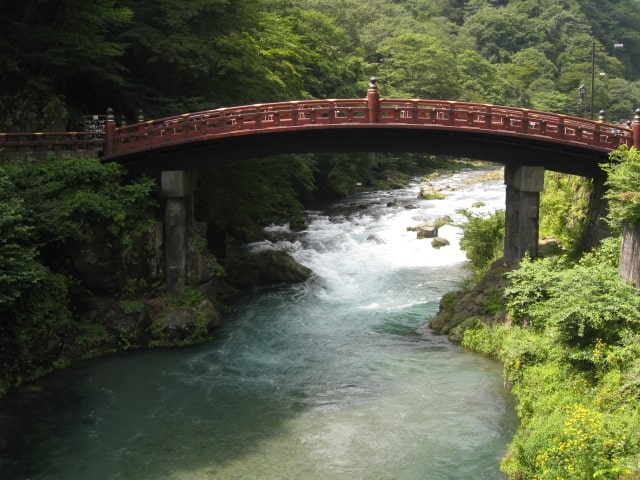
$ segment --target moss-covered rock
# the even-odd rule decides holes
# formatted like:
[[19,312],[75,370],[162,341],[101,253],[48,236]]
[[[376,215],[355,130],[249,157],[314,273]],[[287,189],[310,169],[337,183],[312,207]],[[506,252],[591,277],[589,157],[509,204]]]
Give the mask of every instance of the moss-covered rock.
[[436,333],[447,335],[452,342],[460,343],[464,329],[474,325],[479,321],[487,323],[503,323],[506,319],[502,294],[506,285],[505,273],[517,267],[517,262],[506,262],[501,258],[494,263],[483,277],[471,288],[445,294],[441,299],[439,311],[436,317],[429,322],[428,326]]
[[229,284],[240,289],[279,284],[292,284],[304,282],[312,276],[312,271],[299,263],[287,252],[280,250],[273,250],[269,249],[242,254],[236,253],[229,258],[226,267],[227,275],[226,279]]

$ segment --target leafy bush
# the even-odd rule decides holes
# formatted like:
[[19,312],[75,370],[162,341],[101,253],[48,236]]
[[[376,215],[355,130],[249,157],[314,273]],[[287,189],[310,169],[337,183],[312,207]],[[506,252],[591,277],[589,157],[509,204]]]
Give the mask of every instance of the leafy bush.
[[605,197],[609,203],[609,211],[608,218],[615,226],[620,227],[624,222],[633,227],[640,227],[640,150],[623,146],[610,154],[610,162],[601,166],[607,174],[607,180],[605,184],[608,188]]
[[533,260],[527,256],[522,260],[518,269],[506,274],[509,284],[504,293],[507,309],[513,320],[518,324],[530,325],[539,330],[543,329],[546,325],[546,318],[542,318],[539,325],[537,321],[531,324],[531,308],[541,302],[550,298],[556,281],[556,277],[561,275],[562,270],[568,263],[567,257],[549,257]]
[[586,178],[549,171],[545,171],[544,189],[540,197],[540,216],[539,227],[540,235],[544,237],[554,237],[567,251],[572,252],[580,249],[587,226],[589,202],[589,198],[592,188],[591,182]]
[[571,266],[566,258],[550,258],[533,261],[524,259],[521,268],[508,274],[511,284],[505,291],[508,309],[515,319],[522,321],[526,318],[538,330],[553,326],[557,331],[560,341],[569,346],[587,347],[598,337],[609,343],[620,341],[620,331],[625,328],[637,329],[640,324],[640,300],[634,288],[621,280],[618,276],[616,267],[603,259],[607,257],[602,253],[587,254],[582,261]]
[[35,234],[34,229],[29,223],[23,201],[7,177],[0,172],[0,311],[17,300],[21,296],[22,291],[39,282],[45,277],[44,272],[37,260],[37,250],[34,245]]
[[508,328],[503,326],[491,326],[478,321],[475,325],[471,326],[464,331],[461,343],[463,347],[488,355],[494,358],[498,358],[504,338],[508,331]]
[[73,269],[65,260],[65,253],[95,238],[110,245],[125,255],[137,236],[147,228],[152,218],[150,210],[154,203],[153,195],[154,181],[145,178],[128,184],[123,182],[125,170],[117,164],[102,164],[98,159],[53,159],[39,163],[16,162],[0,166],[0,382],[5,388],[25,378],[33,378],[57,365],[65,364],[64,354],[69,342],[78,334],[79,341],[85,341],[91,337],[83,334],[87,329],[80,319],[73,319],[68,292],[78,280],[73,278]]
[[123,182],[126,171],[117,163],[102,163],[97,159],[83,158],[79,159],[55,159],[36,164],[17,162],[3,166],[3,170],[22,198],[30,223],[34,227],[38,247],[56,250],[68,244],[78,244],[91,238],[91,234],[97,230],[111,235],[125,253],[133,243],[133,239],[149,226],[149,211],[155,204],[152,193],[156,187],[153,179],[143,178],[128,184]]
[[460,242],[461,248],[465,251],[473,269],[478,273],[482,273],[486,271],[492,262],[501,256],[503,251],[505,225],[504,210],[499,210],[489,215],[484,215],[476,213],[466,209],[460,209],[456,211],[467,219],[458,225],[463,231],[463,236]]
[[508,274],[509,285],[505,291],[508,314],[515,324],[495,326],[477,324],[464,332],[461,345],[493,356],[503,363],[506,378],[511,382],[513,394],[518,398],[517,410],[521,423],[500,466],[510,479],[548,479],[583,480],[595,478],[616,480],[639,478],[640,422],[640,298],[634,288],[620,280],[617,274],[617,259],[620,242],[620,238],[604,241],[600,247],[575,262],[565,256],[532,260],[525,257],[519,269]]

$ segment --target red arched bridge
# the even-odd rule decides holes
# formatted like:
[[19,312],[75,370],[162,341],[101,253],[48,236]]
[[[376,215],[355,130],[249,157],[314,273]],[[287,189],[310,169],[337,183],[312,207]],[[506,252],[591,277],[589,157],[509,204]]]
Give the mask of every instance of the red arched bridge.
[[104,161],[117,161],[133,171],[189,170],[223,161],[288,153],[374,151],[385,152],[405,152],[416,151],[481,159],[507,164],[538,166],[553,170],[593,177],[601,173],[599,165],[607,160],[607,154],[619,146],[640,143],[640,117],[638,117],[638,134],[634,135],[633,128],[575,117],[552,113],[512,107],[452,101],[405,99],[380,99],[375,81],[372,81],[365,99],[304,100],[221,108],[157,119],[116,127],[112,111],[108,114],[102,132],[0,133],[0,151],[9,152],[51,151],[89,149],[100,150]]
[[452,101],[400,99],[380,99],[376,82],[372,79],[365,99],[304,100],[222,108],[152,120],[116,127],[113,114],[109,112],[100,131],[51,133],[0,133],[0,153],[55,152],[69,150],[98,150],[105,161],[117,161],[133,172],[161,173],[161,189],[165,202],[165,270],[169,292],[183,295],[187,276],[186,233],[193,219],[191,204],[196,186],[195,172],[201,167],[224,161],[288,153],[377,151],[382,152],[421,152],[477,158],[505,164],[506,210],[504,258],[520,259],[527,253],[536,257],[538,241],[538,206],[546,169],[592,177],[603,187],[604,173],[600,165],[608,160],[608,154],[620,145],[640,147],[640,109],[630,127],[616,125],[558,114],[511,107]]

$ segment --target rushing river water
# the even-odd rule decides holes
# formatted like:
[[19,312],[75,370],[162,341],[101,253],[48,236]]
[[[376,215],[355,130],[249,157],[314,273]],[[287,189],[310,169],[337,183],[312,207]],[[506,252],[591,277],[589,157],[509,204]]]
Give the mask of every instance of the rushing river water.
[[83,363],[50,376],[9,396],[0,409],[0,479],[101,479],[206,479],[309,480],[354,479],[489,480],[501,478],[498,465],[515,426],[512,401],[504,389],[500,365],[432,334],[423,324],[437,312],[440,296],[458,287],[464,276],[464,255],[458,248],[460,230],[444,226],[439,233],[452,244],[437,251],[406,228],[443,215],[461,218],[454,211],[481,200],[489,211],[504,207],[504,188],[501,181],[469,183],[479,172],[463,172],[437,182],[448,193],[447,200],[417,200],[418,184],[399,191],[367,193],[324,211],[308,212],[309,229],[293,236],[285,227],[271,227],[274,243],[256,244],[255,248],[286,248],[317,275],[305,285],[264,290],[243,296],[213,341],[187,348],[134,352]]

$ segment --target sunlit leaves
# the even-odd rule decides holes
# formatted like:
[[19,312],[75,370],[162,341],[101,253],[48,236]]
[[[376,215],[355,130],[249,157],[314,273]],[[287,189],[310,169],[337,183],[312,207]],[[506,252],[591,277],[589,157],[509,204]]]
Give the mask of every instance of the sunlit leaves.
[[610,156],[611,162],[602,166],[607,173],[606,185],[609,187],[605,195],[609,203],[609,219],[619,226],[625,223],[633,227],[640,227],[640,152],[634,148],[628,149],[623,147],[613,152]]
[[465,220],[459,224],[463,231],[463,236],[460,242],[460,247],[464,250],[474,269],[478,272],[483,272],[489,267],[492,262],[500,256],[503,250],[503,245],[505,230],[505,216],[503,210],[499,210],[489,215],[477,213],[467,209],[461,209],[456,212],[464,216]]
[[394,94],[401,97],[419,98],[456,99],[458,95],[457,72],[457,65],[452,51],[448,46],[443,44],[437,38],[424,34],[404,33],[394,37],[387,39],[380,48],[380,53],[382,57],[379,73]]

